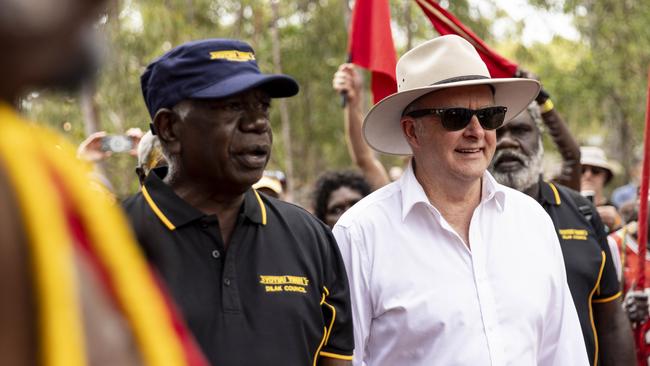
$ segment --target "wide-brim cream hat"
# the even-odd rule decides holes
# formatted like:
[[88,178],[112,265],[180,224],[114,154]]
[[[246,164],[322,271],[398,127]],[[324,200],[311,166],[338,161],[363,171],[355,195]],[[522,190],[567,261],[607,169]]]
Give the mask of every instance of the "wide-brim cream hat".
[[374,106],[364,118],[363,131],[367,143],[375,150],[386,154],[403,155],[411,155],[412,151],[403,133],[400,122],[403,111],[411,102],[424,95],[440,89],[474,85],[492,85],[494,92],[495,105],[504,106],[508,108],[505,118],[505,123],[523,111],[537,95],[541,87],[536,80],[520,78],[491,78],[487,67],[473,46],[463,38],[455,35],[445,35],[426,42],[405,53],[398,61],[396,69],[398,92],[383,99]]
[[619,169],[616,162],[609,161],[606,156],[604,150],[599,147],[593,146],[580,146],[581,160],[581,165],[587,165],[601,168],[606,170],[609,174],[606,183],[619,171]]

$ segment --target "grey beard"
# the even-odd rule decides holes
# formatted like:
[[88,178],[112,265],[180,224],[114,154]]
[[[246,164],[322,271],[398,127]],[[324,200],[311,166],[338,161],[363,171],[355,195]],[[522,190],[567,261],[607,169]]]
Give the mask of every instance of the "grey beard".
[[534,185],[538,180],[543,171],[542,160],[544,152],[543,145],[539,143],[537,153],[531,157],[527,157],[522,154],[516,153],[524,162],[524,168],[514,172],[506,172],[502,173],[495,170],[493,164],[502,153],[503,150],[497,152],[493,158],[489,169],[496,181],[499,183],[522,192]]

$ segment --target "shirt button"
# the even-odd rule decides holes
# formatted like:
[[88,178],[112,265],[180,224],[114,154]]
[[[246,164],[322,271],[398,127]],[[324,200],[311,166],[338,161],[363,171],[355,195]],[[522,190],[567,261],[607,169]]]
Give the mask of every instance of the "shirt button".
[[216,259],[218,259],[220,256],[220,252],[217,250],[213,250],[212,252],[212,256]]
[[230,286],[231,281],[229,280],[231,279],[225,278],[223,281],[224,285],[226,286]]
[[207,229],[208,228],[208,224],[204,222],[201,222],[200,227],[204,229]]

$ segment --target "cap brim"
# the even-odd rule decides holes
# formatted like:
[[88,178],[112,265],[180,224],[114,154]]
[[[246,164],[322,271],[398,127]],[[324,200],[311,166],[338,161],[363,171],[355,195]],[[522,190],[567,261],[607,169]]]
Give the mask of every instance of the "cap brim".
[[299,87],[296,81],[292,78],[286,75],[278,74],[257,74],[249,73],[247,74],[235,75],[232,77],[211,85],[190,95],[190,98],[201,99],[223,98],[235,95],[244,91],[255,88],[260,88],[266,91],[271,98],[281,98],[294,96],[298,93]]
[[418,98],[433,91],[455,87],[477,85],[492,85],[494,89],[495,105],[506,106],[508,110],[505,117],[505,123],[513,118],[526,108],[537,95],[541,87],[537,80],[518,78],[498,78],[496,79],[482,79],[470,80],[427,86],[393,94],[381,100],[365,116],[363,126],[363,134],[368,144],[376,151],[393,155],[409,155],[413,153],[403,134],[400,122],[403,111],[409,104]]

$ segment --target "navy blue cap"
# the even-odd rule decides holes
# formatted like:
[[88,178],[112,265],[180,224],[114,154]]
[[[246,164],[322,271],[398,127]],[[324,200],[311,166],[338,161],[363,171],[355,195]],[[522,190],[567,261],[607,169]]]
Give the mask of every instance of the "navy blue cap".
[[160,108],[171,108],[184,99],[206,99],[225,98],[256,87],[262,88],[273,98],[289,97],[298,93],[299,87],[296,81],[289,76],[280,74],[262,74],[256,62],[253,48],[244,42],[227,39],[207,39],[183,44],[173,49],[150,64],[141,77],[142,92],[150,115],[152,119]]

